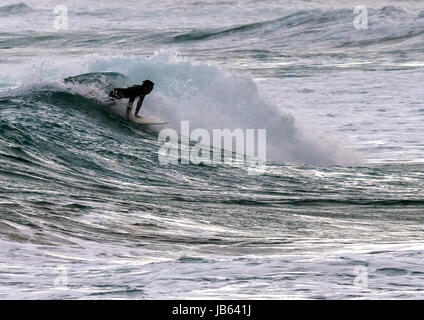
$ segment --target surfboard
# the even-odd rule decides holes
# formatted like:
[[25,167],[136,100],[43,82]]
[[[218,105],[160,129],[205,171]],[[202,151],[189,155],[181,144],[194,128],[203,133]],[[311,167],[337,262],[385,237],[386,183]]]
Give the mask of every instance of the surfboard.
[[130,116],[130,120],[136,123],[146,125],[160,125],[169,123],[171,122],[161,120],[161,119],[153,117],[136,117],[135,115],[135,111],[137,103],[140,98],[138,98],[134,101]]
[[164,121],[163,121],[159,119],[150,118],[138,117],[131,117],[131,121],[132,121],[139,124],[148,125],[159,125],[171,123],[172,122]]

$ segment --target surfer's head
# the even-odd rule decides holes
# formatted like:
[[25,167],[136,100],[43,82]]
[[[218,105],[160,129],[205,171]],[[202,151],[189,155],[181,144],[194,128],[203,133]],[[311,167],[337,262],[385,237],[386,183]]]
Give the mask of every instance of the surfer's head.
[[143,81],[141,86],[144,92],[144,94],[148,94],[153,90],[154,84],[152,81],[148,80],[145,80]]

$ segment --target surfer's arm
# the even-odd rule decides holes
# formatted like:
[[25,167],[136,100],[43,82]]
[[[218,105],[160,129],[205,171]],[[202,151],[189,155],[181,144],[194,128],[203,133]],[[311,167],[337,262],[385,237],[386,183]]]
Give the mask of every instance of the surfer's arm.
[[139,100],[138,100],[135,112],[135,116],[138,116],[138,113],[142,105],[145,95],[141,95],[143,96],[140,96]]
[[127,112],[126,114],[128,120],[129,118],[132,107],[133,104],[136,97],[134,96],[130,98],[128,102],[127,108]]

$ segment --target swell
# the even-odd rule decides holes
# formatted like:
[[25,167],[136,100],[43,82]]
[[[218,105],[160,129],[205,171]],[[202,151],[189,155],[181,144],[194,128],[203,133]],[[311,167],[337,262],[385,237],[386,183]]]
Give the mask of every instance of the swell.
[[256,30],[266,25],[266,21],[261,23],[254,23],[242,25],[230,28],[206,29],[200,29],[196,30],[196,29],[186,33],[174,36],[171,41],[176,43],[183,42],[195,41],[208,39],[214,37],[221,37],[236,33],[241,33],[252,30]]
[[[221,44],[226,48],[229,40],[240,50],[262,49],[265,47],[275,49],[324,46],[334,48],[376,46],[402,44],[409,40],[412,42],[406,44],[405,49],[414,50],[417,45],[421,45],[420,40],[424,32],[424,11],[418,12],[407,12],[400,7],[387,6],[377,9],[368,9],[369,30],[356,30],[353,26],[355,15],[352,9],[330,9],[297,10],[278,18],[218,28],[197,28],[190,30],[166,29],[147,30],[129,29],[113,29],[100,33],[81,30],[64,34],[48,33],[37,33],[33,31],[27,31],[16,34],[4,33],[0,35],[0,48],[6,49],[17,48],[25,48],[29,45],[41,47],[53,48],[64,45],[83,49],[104,47],[133,48],[135,43],[143,43],[146,47],[151,46],[175,44],[183,46],[194,45],[200,42],[217,47]],[[0,7],[0,15],[10,11],[7,7],[3,7],[3,13]],[[245,48],[246,40],[249,40],[249,48]],[[14,10],[21,7],[17,6]]]
[[33,9],[24,3],[21,2],[21,3],[12,4],[3,6],[0,6],[0,16],[3,16],[16,15],[28,13],[34,11]]
[[277,42],[296,36],[297,42],[302,43],[304,37],[307,42],[318,42],[329,43],[334,47],[374,45],[396,42],[400,42],[411,38],[420,37],[424,32],[424,11],[417,14],[413,13],[408,13],[399,7],[387,6],[378,9],[368,9],[369,30],[362,32],[354,29],[353,25],[354,15],[352,9],[324,10],[320,9],[296,11],[282,17],[275,19],[239,25],[226,28],[206,29],[196,29],[173,36],[169,42],[182,43],[233,37],[237,40],[239,36],[248,37],[259,37],[264,40],[272,40]]

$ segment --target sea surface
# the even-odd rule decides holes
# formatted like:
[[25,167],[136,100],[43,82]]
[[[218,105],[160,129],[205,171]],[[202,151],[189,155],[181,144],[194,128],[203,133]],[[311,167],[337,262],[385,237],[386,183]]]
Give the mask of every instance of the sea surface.
[[[424,299],[424,94],[424,4],[420,1],[360,1],[363,6],[355,10],[358,1],[260,1],[246,0],[200,1],[188,0],[140,1],[0,0],[0,299],[407,299]],[[252,175],[243,165],[220,163],[161,164],[158,154],[164,144],[158,138],[161,129],[179,130],[182,121],[189,121],[190,129],[266,129],[267,160],[265,169]],[[155,81],[155,89],[144,101],[142,113],[173,122],[163,126],[148,127],[129,122],[124,117],[125,103],[113,108],[105,103],[110,88],[140,83],[144,79]],[[365,8],[367,20],[358,20]]]

